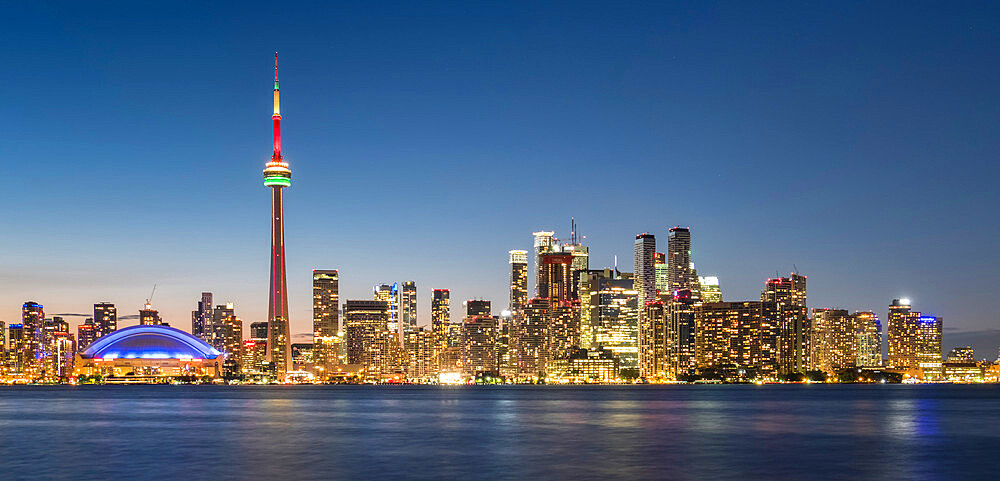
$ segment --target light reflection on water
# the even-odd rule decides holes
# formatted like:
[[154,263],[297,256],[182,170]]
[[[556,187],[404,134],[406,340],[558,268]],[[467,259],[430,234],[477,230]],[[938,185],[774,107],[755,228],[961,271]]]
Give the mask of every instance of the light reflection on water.
[[994,478],[1000,441],[1000,388],[993,386],[713,386],[382,387],[322,386],[298,387],[98,386],[90,387],[0,387],[0,478],[91,478],[300,479],[361,478],[541,478],[806,479],[957,479]]

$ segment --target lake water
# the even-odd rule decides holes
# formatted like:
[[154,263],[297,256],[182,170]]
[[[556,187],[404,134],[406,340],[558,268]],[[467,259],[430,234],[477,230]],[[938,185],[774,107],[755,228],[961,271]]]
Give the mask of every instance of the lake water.
[[396,479],[732,479],[1000,479],[1000,385],[914,385],[715,385],[711,386],[501,386],[464,387],[408,386],[106,386],[0,387],[0,479]]

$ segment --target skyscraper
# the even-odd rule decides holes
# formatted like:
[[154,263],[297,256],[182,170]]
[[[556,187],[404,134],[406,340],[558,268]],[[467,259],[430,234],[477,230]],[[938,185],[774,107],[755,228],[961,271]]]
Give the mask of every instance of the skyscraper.
[[94,318],[97,331],[97,337],[99,338],[117,330],[117,311],[115,305],[109,302],[94,303]]
[[544,376],[549,355],[548,310],[548,298],[532,298],[525,306],[524,315],[515,322],[515,340],[518,377],[525,378]]
[[698,304],[695,308],[695,352],[696,362],[699,369],[719,369],[732,370],[729,374],[738,375],[743,370],[743,376],[750,378],[761,376],[773,376],[776,372],[775,340],[772,322],[768,314],[767,302],[744,301],[746,302],[727,302]]
[[376,378],[391,371],[393,367],[392,357],[394,348],[398,344],[387,329],[388,321],[388,306],[385,301],[375,300],[347,300],[344,305],[345,335],[347,362],[351,364],[358,364],[363,367],[367,376]]
[[654,266],[655,284],[657,291],[665,293],[672,291],[669,284],[669,265],[666,261],[666,254],[659,252],[654,252]]
[[760,297],[765,309],[774,308],[774,313],[765,313],[766,317],[771,317],[776,323],[778,369],[780,373],[804,372],[809,367],[809,323],[806,291],[806,277],[795,273],[787,277],[768,279]]
[[878,367],[882,365],[882,328],[878,317],[873,311],[860,311],[853,314],[855,321],[855,337],[857,356],[856,365],[860,367]]
[[8,366],[11,373],[16,374],[24,374],[26,362],[28,358],[26,353],[27,341],[23,324],[18,324],[10,323],[8,327],[9,350],[8,357]]
[[41,359],[44,353],[43,349],[44,309],[42,305],[32,301],[27,301],[22,306],[23,347],[20,351],[22,371],[31,377],[41,376],[43,369]]
[[693,281],[698,281],[692,274],[691,243],[691,236],[689,228],[680,226],[669,229],[668,242],[667,257],[669,284],[670,289],[690,289],[694,290]]
[[917,318],[917,332],[916,359],[920,377],[925,380],[934,380],[942,377],[942,344],[943,318],[934,316],[922,315]]
[[339,330],[339,320],[338,316],[339,302],[339,275],[337,270],[313,270],[313,352],[316,365],[328,370],[337,362],[337,334]]
[[414,281],[405,281],[401,286],[399,294],[400,320],[403,330],[415,329],[417,325],[417,289]]
[[[217,305],[213,310],[210,337],[211,340],[206,340],[211,346],[220,351],[226,352],[226,337],[227,323],[231,318],[235,318],[234,304],[230,302],[224,305]],[[242,328],[239,333],[242,335]]]
[[86,318],[83,324],[78,325],[77,336],[77,346],[79,350],[86,349],[93,341],[97,339],[97,329],[93,318]]
[[431,325],[432,331],[437,339],[439,352],[447,348],[447,339],[449,330],[450,316],[450,291],[447,289],[433,289],[432,293],[431,308]]
[[201,301],[198,301],[196,310],[192,311],[192,327],[191,334],[211,344],[212,334],[212,323],[213,315],[212,311],[213,301],[213,294],[210,292],[201,292]]
[[553,231],[540,231],[533,233],[534,239],[534,247],[531,282],[534,282],[534,291],[536,296],[540,296],[538,283],[541,269],[541,256],[543,253],[554,252],[557,246]]
[[661,293],[661,298],[665,299],[666,335],[666,350],[665,374],[671,378],[690,373],[696,367],[695,358],[695,308],[702,303],[694,298],[689,288],[680,290],[674,290],[670,293]]
[[521,250],[511,250],[509,253],[510,277],[510,291],[509,308],[514,318],[521,313],[527,301],[527,251]]
[[855,322],[856,318],[844,310],[840,309],[814,308],[812,312],[810,362],[813,369],[820,370],[830,373],[835,373],[848,368],[854,367],[857,361],[857,343]]
[[886,330],[888,349],[888,360],[887,367],[892,369],[905,370],[917,367],[917,323],[921,313],[911,311],[909,299],[894,299],[889,307]]
[[[654,324],[662,323],[663,308],[648,311],[645,304],[656,301],[655,248],[655,238],[653,234],[643,233],[636,236],[634,246],[634,289],[637,293],[637,305],[639,320],[639,344],[638,349],[640,376],[651,377],[655,375],[655,367],[661,363],[654,359],[656,352],[654,345],[655,331]],[[658,321],[647,316],[656,312],[662,316]]]
[[268,323],[267,359],[274,366],[276,376],[283,380],[291,359],[291,352],[288,309],[283,219],[283,204],[282,195],[283,189],[290,186],[291,171],[288,164],[283,161],[281,154],[279,92],[277,68],[277,53],[275,53],[273,102],[273,153],[263,172],[265,186],[272,188],[271,242]]
[[386,302],[388,309],[388,316],[387,329],[391,332],[397,333],[400,332],[399,315],[399,286],[397,282],[391,285],[383,284],[374,286],[373,291],[373,299],[376,300]]

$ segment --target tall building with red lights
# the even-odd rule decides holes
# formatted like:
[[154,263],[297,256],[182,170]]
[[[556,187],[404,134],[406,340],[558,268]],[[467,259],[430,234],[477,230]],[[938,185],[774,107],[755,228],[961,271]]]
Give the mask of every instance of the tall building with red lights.
[[290,186],[291,172],[287,163],[283,161],[281,153],[280,128],[279,90],[277,70],[277,53],[275,53],[275,66],[273,100],[273,155],[263,172],[265,186],[272,188],[272,224],[269,299],[267,351],[267,360],[274,366],[275,374],[279,379],[284,379],[291,357],[284,242],[282,189]]

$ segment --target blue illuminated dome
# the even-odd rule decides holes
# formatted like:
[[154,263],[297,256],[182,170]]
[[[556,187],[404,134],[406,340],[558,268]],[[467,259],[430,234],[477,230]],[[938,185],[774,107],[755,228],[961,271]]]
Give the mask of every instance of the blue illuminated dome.
[[223,354],[203,341],[181,330],[161,325],[139,325],[120,329],[98,339],[80,354],[81,358],[90,359],[215,359]]

